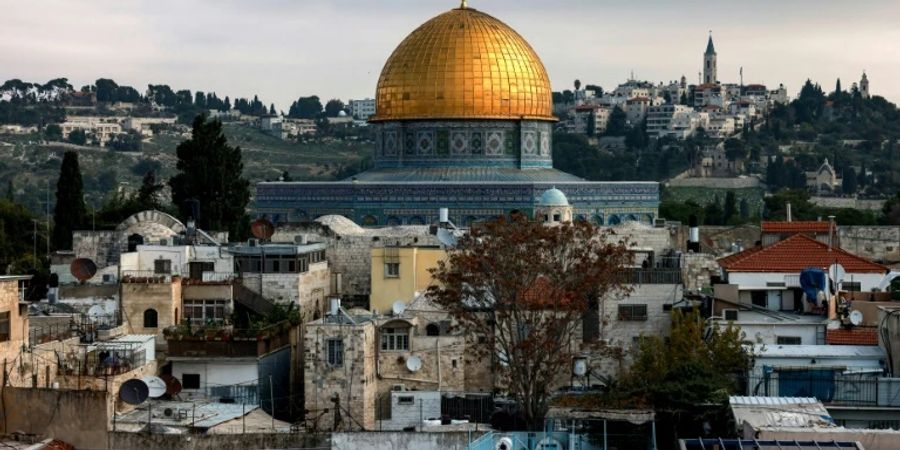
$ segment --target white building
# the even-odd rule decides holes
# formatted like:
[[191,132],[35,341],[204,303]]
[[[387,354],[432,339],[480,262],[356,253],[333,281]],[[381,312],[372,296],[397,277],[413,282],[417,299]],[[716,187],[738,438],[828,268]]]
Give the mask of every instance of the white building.
[[93,136],[102,147],[115,135],[123,133],[122,118],[98,116],[68,116],[66,122],[59,125],[64,139],[68,138],[71,133],[76,130],[82,130],[87,134]]
[[830,246],[804,234],[796,234],[766,247],[754,247],[718,260],[728,284],[716,286],[716,297],[732,300],[742,304],[749,304],[776,311],[807,311],[815,305],[803,299],[803,292],[800,287],[800,273],[807,268],[819,268],[827,271],[831,265],[837,263],[842,265],[846,273],[843,280],[843,290],[869,292],[875,289],[882,290],[888,268],[852,254],[835,246]]
[[351,116],[356,119],[365,120],[376,113],[376,103],[374,99],[368,99],[356,100],[350,100],[349,105]]
[[157,125],[172,125],[176,124],[177,120],[176,118],[162,118],[140,117],[127,117],[122,123],[122,127],[124,130],[137,132],[145,136],[153,136],[152,126]]

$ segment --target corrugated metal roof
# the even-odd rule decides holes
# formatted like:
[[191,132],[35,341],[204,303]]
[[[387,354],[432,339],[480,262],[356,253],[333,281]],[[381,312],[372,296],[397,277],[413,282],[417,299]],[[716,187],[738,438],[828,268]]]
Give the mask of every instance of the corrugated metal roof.
[[779,397],[757,396],[731,396],[729,399],[729,404],[733,406],[740,405],[770,405],[768,406],[781,405],[812,404],[819,403],[819,400],[813,397]]
[[832,358],[855,358],[878,359],[885,357],[885,353],[882,348],[875,346],[843,345],[764,345],[754,345],[754,353],[759,356],[768,357]]

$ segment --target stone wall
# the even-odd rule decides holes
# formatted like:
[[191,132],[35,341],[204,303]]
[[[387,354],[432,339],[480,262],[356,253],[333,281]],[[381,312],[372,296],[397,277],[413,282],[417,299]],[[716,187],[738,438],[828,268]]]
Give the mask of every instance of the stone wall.
[[[376,381],[375,370],[375,326],[370,322],[357,326],[348,325],[326,324],[320,322],[307,325],[304,337],[304,398],[307,421],[319,430],[331,430],[335,428],[334,419],[335,404],[332,400],[336,395],[339,400],[342,423],[337,428],[341,430],[371,430],[375,428]],[[343,365],[333,366],[328,363],[328,339],[340,339],[343,343]]]
[[859,199],[855,197],[832,197],[812,196],[810,198],[810,202],[817,206],[829,208],[844,208],[864,210],[875,211],[881,211],[885,202],[884,200],[873,200]]
[[108,409],[107,393],[87,390],[69,390],[38,388],[19,388],[7,386],[2,389],[3,417],[0,423],[4,433],[18,431],[47,437],[60,439],[73,445],[77,448],[94,449],[109,449],[107,437],[110,413]]
[[688,291],[697,292],[711,289],[711,278],[720,274],[721,269],[714,255],[703,253],[690,253],[683,255],[683,264],[682,269],[684,285],[684,289]]
[[110,432],[110,449],[157,449],[180,450],[235,450],[273,448],[298,448],[321,449],[330,448],[328,435],[315,435],[295,433],[254,433],[232,434],[155,434],[120,432]]
[[466,450],[470,439],[474,440],[479,437],[479,433],[460,432],[423,432],[415,433],[393,432],[370,432],[366,433],[332,433],[332,450],[383,450],[406,449],[417,449],[428,450],[432,449],[453,450]]
[[900,226],[838,226],[838,232],[842,248],[855,254],[880,262],[889,264],[900,262]]

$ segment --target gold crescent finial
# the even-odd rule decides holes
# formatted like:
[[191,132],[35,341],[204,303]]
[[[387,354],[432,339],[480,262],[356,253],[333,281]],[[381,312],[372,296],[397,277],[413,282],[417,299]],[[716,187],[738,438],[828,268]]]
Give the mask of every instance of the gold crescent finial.
[[462,9],[466,9],[467,7],[467,0],[461,0],[461,3],[460,8]]

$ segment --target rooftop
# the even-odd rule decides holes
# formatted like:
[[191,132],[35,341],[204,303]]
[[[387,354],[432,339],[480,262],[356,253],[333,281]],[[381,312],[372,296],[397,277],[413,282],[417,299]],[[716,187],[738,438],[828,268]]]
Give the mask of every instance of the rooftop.
[[857,256],[837,247],[831,247],[804,234],[797,234],[767,247],[755,247],[718,260],[720,267],[729,272],[775,272],[798,273],[808,268],[819,268],[825,270],[834,263],[838,263],[842,265],[847,273],[885,273],[889,271],[887,267]]
[[822,403],[815,398],[807,397],[764,397],[733,396],[728,399],[737,424],[742,424],[746,423],[755,429],[766,427],[803,427],[826,428],[836,427],[834,421]]
[[807,358],[845,358],[868,359],[881,359],[885,357],[884,350],[876,346],[844,345],[755,345],[753,352],[759,357]]
[[761,224],[761,233],[829,233],[830,222],[826,221],[763,221]]

